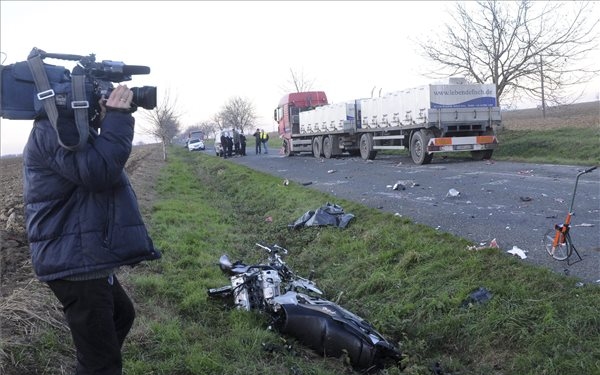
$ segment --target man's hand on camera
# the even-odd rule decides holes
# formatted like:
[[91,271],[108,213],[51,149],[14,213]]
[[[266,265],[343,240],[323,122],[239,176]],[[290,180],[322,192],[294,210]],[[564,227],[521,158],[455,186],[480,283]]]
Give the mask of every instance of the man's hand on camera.
[[131,110],[131,103],[133,96],[133,92],[125,85],[118,85],[110,94],[109,98],[106,102],[106,107],[108,111],[113,111],[128,112]]

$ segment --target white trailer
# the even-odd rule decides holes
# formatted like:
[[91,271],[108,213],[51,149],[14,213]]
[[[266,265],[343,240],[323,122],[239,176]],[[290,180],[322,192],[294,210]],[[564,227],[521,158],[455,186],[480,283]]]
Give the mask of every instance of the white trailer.
[[[302,152],[312,152],[314,156],[328,158],[346,153],[360,155],[365,159],[374,159],[379,150],[399,150],[408,148],[415,164],[428,164],[436,152],[470,151],[475,159],[489,159],[497,145],[494,128],[502,123],[500,109],[496,106],[495,85],[485,84],[467,84],[459,80],[452,80],[447,84],[427,85],[389,93],[377,98],[357,99],[352,101],[303,109],[285,102],[284,97],[275,113],[275,120],[279,122],[280,134],[284,140],[284,149],[287,156]],[[299,115],[285,114],[284,108],[293,108]]]

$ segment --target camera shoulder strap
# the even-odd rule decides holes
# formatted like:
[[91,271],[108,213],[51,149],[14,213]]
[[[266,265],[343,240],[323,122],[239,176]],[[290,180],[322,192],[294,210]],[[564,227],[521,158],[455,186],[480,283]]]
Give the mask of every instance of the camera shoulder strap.
[[47,115],[55,130],[56,130],[56,126],[58,117],[58,111],[56,107],[55,98],[54,99],[55,94],[51,87],[46,74],[42,60],[39,54],[36,54],[29,57],[27,61],[34,80],[34,82],[38,92],[37,97],[43,104]]
[[[89,131],[87,120],[87,107],[82,111],[85,111],[85,119],[78,119],[78,114],[81,110],[76,111],[76,122],[77,128],[80,138],[78,144],[74,146],[64,144],[61,138],[57,127],[58,117],[58,111],[55,100],[55,92],[51,87],[46,73],[42,59],[39,53],[32,53],[28,58],[28,64],[34,80],[37,91],[37,98],[43,103],[45,111],[57,135],[58,141],[61,146],[71,151],[78,149],[87,142]],[[85,90],[83,82],[77,84],[72,83],[75,96],[75,91],[83,90],[83,99],[85,102]],[[78,100],[74,95],[74,101]],[[80,89],[74,87],[79,85]]]
[[76,149],[82,148],[87,142],[89,135],[89,128],[88,115],[89,103],[87,100],[85,89],[85,74],[75,74],[75,69],[72,78],[72,89],[73,101],[71,105],[74,111],[75,122],[79,136],[79,141],[75,148]]

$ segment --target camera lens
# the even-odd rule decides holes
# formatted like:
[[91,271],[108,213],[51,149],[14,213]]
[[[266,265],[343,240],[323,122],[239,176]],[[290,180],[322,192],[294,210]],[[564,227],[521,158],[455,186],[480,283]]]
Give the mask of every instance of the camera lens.
[[157,101],[156,86],[145,86],[141,87],[134,87],[130,89],[133,93],[133,97],[132,102],[138,106],[148,110],[153,109],[157,106]]

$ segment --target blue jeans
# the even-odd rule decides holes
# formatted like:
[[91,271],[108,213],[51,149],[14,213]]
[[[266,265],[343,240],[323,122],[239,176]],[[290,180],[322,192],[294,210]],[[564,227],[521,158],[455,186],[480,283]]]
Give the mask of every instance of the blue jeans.
[[262,141],[262,143],[265,155],[266,154],[268,154],[267,141]]

